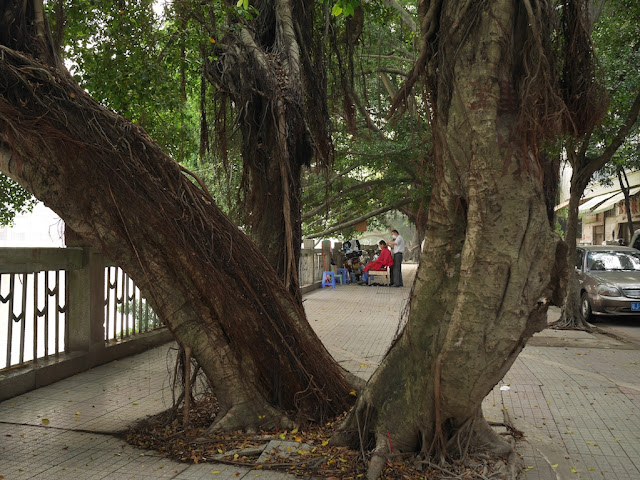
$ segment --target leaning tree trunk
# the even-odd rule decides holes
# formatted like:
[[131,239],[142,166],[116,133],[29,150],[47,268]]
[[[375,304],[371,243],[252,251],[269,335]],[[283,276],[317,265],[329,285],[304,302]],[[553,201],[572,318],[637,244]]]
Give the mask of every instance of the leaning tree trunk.
[[0,7],[0,32],[6,28],[5,21],[18,26],[0,47],[0,169],[57,212],[75,232],[122,267],[134,280],[181,345],[188,346],[213,385],[221,410],[213,426],[219,429],[262,428],[339,413],[349,406],[348,385],[339,366],[333,361],[309,325],[301,307],[254,244],[214,206],[210,196],[187,177],[179,165],[161,151],[143,130],[99,105],[65,73],[11,48],[41,34],[42,23],[11,17],[11,8]]
[[553,302],[559,303],[565,251],[549,224],[543,186],[543,166],[533,150],[524,151],[514,75],[528,21],[526,15],[510,0],[484,3],[466,11],[462,2],[442,1],[437,30],[439,31],[434,108],[434,184],[428,216],[426,242],[415,284],[406,326],[365,388],[336,440],[353,444],[363,438],[369,448],[375,447],[367,477],[376,479],[389,452],[420,452],[437,457],[464,453],[456,450],[470,443],[504,453],[510,451],[508,446],[497,438],[482,416],[481,402],[504,376],[531,335],[545,327],[547,308]]
[[294,296],[301,301],[298,282],[298,264],[302,239],[301,220],[301,170],[314,159],[320,164],[328,162],[331,143],[327,128],[329,123],[324,84],[324,68],[320,54],[315,51],[312,39],[314,28],[314,5],[312,1],[298,0],[259,0],[251,4],[261,12],[249,26],[238,25],[212,48],[218,61],[208,64],[206,71],[209,78],[235,105],[239,129],[242,133],[242,153],[247,190],[247,209],[252,237]]

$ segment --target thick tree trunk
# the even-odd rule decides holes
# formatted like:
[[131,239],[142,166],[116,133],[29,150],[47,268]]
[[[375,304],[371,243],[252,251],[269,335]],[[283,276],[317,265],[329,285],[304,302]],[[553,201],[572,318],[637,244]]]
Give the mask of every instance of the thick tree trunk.
[[[0,169],[56,211],[74,231],[122,267],[132,277],[181,345],[188,346],[214,387],[222,411],[213,426],[222,429],[255,428],[289,424],[291,420],[317,419],[344,411],[349,405],[348,385],[340,368],[331,358],[307,322],[302,307],[288,291],[257,247],[217,209],[208,195],[184,175],[181,167],[161,151],[143,130],[97,104],[66,74],[12,49],[16,38],[27,44],[28,31],[20,36],[6,39],[0,50]],[[11,11],[0,6],[0,19],[9,19]]]
[[510,448],[496,437],[481,415],[481,402],[511,366],[529,337],[546,326],[547,307],[562,298],[557,296],[566,251],[550,228],[542,183],[543,167],[533,151],[524,152],[512,77],[519,52],[513,37],[519,26],[515,2],[508,0],[491,2],[469,13],[460,2],[443,2],[438,27],[441,35],[438,53],[434,135],[435,181],[428,216],[426,242],[411,301],[408,323],[361,395],[338,440],[356,442],[361,434],[375,450],[368,476],[376,479],[387,452],[419,451],[436,456],[463,454],[457,447],[471,442],[504,453]]
[[291,293],[300,301],[298,278],[298,264],[302,239],[301,220],[301,171],[315,156],[318,163],[327,162],[331,144],[327,130],[328,120],[325,89],[321,89],[324,79],[324,66],[312,50],[314,2],[302,0],[260,0],[253,5],[261,12],[250,28],[238,25],[213,47],[219,61],[208,66],[208,77],[222,92],[229,96],[235,106],[243,139],[242,152],[248,189],[247,208],[251,236],[270,262]]

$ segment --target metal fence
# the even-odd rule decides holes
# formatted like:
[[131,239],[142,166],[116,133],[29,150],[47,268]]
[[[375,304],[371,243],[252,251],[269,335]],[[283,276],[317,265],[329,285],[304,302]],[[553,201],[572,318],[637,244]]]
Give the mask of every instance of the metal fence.
[[[57,248],[0,248],[0,372],[57,357],[63,353],[92,350],[103,344],[107,346],[144,335],[161,327],[162,323],[134,283],[123,270],[85,247]],[[320,282],[324,266],[322,250],[303,249],[300,260],[300,287]],[[104,312],[100,312],[101,296],[103,300]],[[103,268],[104,278],[99,277]]]
[[0,369],[23,365],[28,362],[48,359],[51,354],[56,356],[65,351],[66,341],[68,335],[66,317],[66,277],[64,269],[55,271],[10,273],[0,273]]
[[139,289],[129,277],[121,268],[114,266],[105,266],[105,341],[111,341],[124,340],[140,334],[146,333],[163,325],[161,321],[143,297]]
[[[6,370],[42,361],[69,351],[71,346],[83,343],[70,339],[70,314],[79,317],[85,314],[85,309],[76,306],[89,303],[92,289],[82,277],[76,280],[76,288],[70,288],[70,277],[84,265],[85,260],[82,248],[56,249],[0,248],[0,371]],[[102,318],[103,341],[107,345],[147,333],[163,325],[132,280],[118,267],[108,263],[104,267],[104,307]],[[90,318],[75,318],[78,324],[90,323]],[[80,336],[86,336],[87,328],[83,325],[79,325]],[[69,312],[69,305],[75,305],[76,311]],[[91,348],[80,345],[80,349]]]

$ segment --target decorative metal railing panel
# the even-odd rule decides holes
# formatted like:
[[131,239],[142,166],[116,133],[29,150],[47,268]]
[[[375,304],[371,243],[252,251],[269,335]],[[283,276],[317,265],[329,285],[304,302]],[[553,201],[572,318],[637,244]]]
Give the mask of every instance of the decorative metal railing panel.
[[106,266],[105,271],[105,341],[112,341],[123,340],[162,327],[162,323],[158,317],[143,297],[139,289],[125,272],[121,268],[114,266]]
[[21,366],[31,361],[36,362],[65,351],[68,335],[66,318],[67,292],[65,270],[55,270],[30,273],[0,273],[0,370]]
[[[55,357],[63,353],[95,349],[103,340],[107,344],[133,338],[162,327],[162,323],[134,283],[123,270],[104,260],[102,256],[82,247],[63,248],[0,248],[0,372]],[[304,249],[301,256],[300,269],[301,286],[319,282],[324,268],[321,250]],[[104,303],[104,313],[91,307]],[[104,264],[104,286],[101,278]]]

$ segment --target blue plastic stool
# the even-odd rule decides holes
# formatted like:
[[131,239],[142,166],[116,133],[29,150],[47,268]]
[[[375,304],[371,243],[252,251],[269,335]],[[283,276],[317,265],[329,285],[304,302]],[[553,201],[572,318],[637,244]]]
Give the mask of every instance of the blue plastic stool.
[[349,283],[349,274],[348,269],[344,268],[338,268],[336,273],[340,276],[337,278],[341,278],[341,284],[345,284]]
[[[324,271],[322,275],[322,283],[321,288],[325,288],[325,286],[330,285],[335,289],[336,287],[336,281],[335,276],[333,271]],[[328,280],[329,276],[331,278]]]

